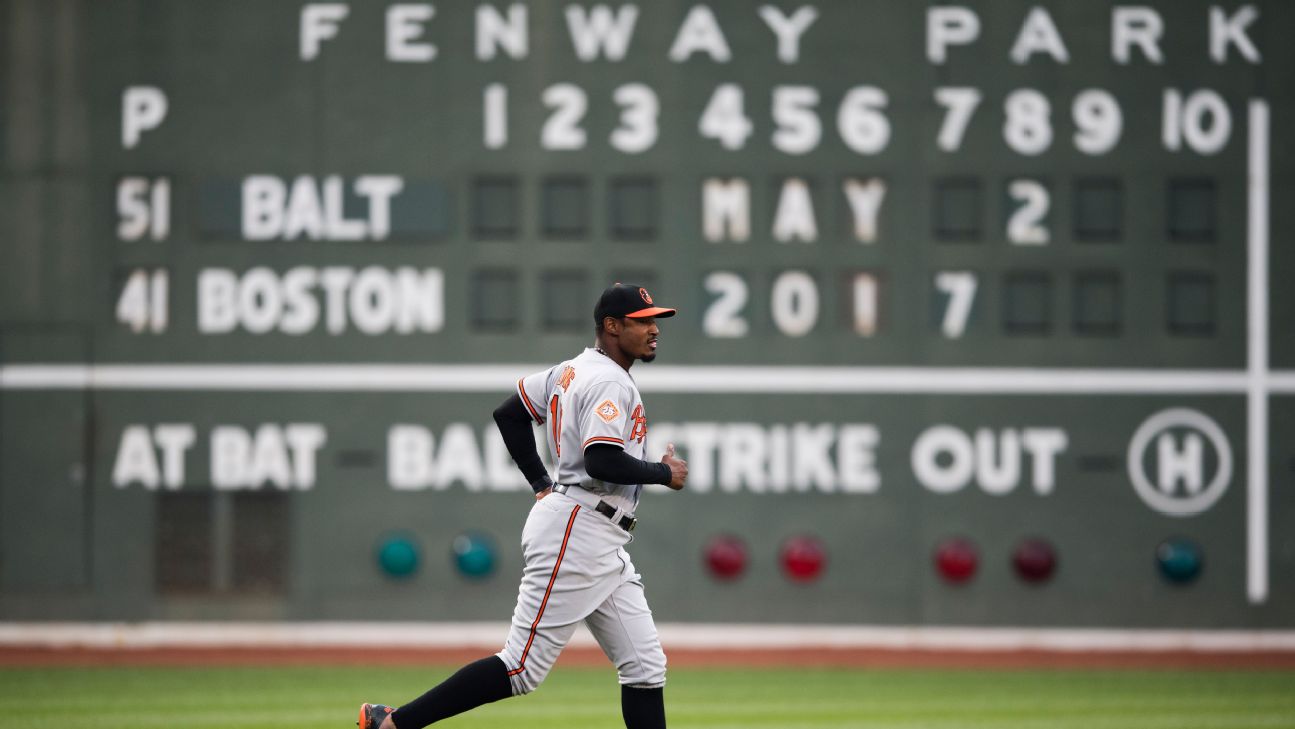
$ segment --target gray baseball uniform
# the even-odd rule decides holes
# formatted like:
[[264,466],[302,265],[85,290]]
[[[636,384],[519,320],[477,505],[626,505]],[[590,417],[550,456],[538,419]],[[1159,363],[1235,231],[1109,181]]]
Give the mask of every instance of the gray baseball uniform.
[[498,656],[506,665],[515,694],[532,692],[543,680],[582,620],[618,671],[620,683],[638,687],[659,687],[665,684],[666,661],[640,577],[624,547],[632,540],[630,530],[643,485],[612,484],[591,479],[585,469],[584,449],[595,443],[617,445],[636,458],[644,459],[647,424],[641,397],[629,372],[593,347],[570,360],[519,380],[516,391],[535,421],[545,426],[559,487],[533,505],[522,534],[525,567],[508,639]]

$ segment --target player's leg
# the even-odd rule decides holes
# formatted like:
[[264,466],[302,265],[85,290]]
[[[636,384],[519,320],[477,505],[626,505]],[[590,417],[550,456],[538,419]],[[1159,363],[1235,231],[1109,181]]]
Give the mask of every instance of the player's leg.
[[[392,724],[399,729],[419,729],[441,720],[467,711],[482,705],[512,696],[513,692],[504,663],[496,656],[490,656],[464,666],[449,678],[412,701],[392,711],[380,726],[392,729]],[[360,729],[368,729],[362,723]]]
[[594,579],[599,571],[588,555],[603,551],[595,543],[597,536],[581,516],[580,508],[572,502],[553,495],[535,503],[523,533],[524,570],[508,637],[503,648],[497,655],[506,667],[514,695],[530,693],[542,683],[573,634],[578,622],[592,610],[606,593],[593,589],[608,578]]
[[623,718],[627,729],[664,729],[666,725],[663,692],[666,670],[666,659],[641,583],[636,580],[622,584],[586,619],[586,623],[605,653],[616,667],[621,686]]
[[529,515],[523,534],[524,555],[526,562],[511,630],[504,651],[468,664],[443,682],[407,704],[394,710],[382,705],[363,704],[360,712],[359,729],[417,729],[488,703],[533,690],[543,679],[574,631],[576,620],[556,627],[535,617],[548,613],[551,619],[562,611],[545,610],[554,579],[559,573],[569,528],[568,513],[562,513],[538,501]]

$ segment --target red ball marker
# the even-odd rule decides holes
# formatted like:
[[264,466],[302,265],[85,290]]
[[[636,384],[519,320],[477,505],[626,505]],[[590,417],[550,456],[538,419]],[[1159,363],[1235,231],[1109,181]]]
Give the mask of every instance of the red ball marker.
[[1027,582],[1034,583],[1040,583],[1049,579],[1054,572],[1057,562],[1056,552],[1052,545],[1046,540],[1038,538],[1028,538],[1023,540],[1016,546],[1012,556],[1014,569],[1020,577]]
[[826,559],[826,553],[822,545],[816,538],[809,536],[797,536],[789,539],[783,544],[781,556],[783,570],[788,577],[797,582],[808,582],[817,579],[820,575],[825,565]]
[[732,580],[740,576],[745,570],[747,564],[748,554],[746,544],[738,537],[726,534],[714,536],[706,545],[704,549],[704,556],[706,565],[712,576],[722,580]]
[[934,555],[934,560],[938,571],[945,580],[954,583],[963,583],[971,579],[977,570],[979,559],[978,550],[973,542],[968,539],[960,537],[955,537],[945,540],[937,545]]

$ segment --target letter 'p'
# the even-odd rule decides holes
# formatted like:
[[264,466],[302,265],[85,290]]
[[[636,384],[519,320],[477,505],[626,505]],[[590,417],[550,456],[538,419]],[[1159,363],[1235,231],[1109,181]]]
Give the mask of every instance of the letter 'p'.
[[132,149],[138,145],[141,135],[145,131],[157,128],[165,118],[168,108],[167,97],[161,89],[150,86],[131,86],[124,91],[122,101],[122,144],[125,149]]

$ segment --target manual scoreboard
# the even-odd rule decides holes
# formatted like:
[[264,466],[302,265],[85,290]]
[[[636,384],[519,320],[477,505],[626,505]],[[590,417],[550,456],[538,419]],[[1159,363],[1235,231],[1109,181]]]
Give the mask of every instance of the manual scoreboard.
[[[1295,516],[1289,493],[1295,413],[1295,299],[1281,276],[1295,267],[1289,245],[1291,52],[1295,10],[1281,2],[972,2],[933,4],[877,0],[810,3],[302,2],[14,3],[3,112],[9,237],[0,306],[3,493],[71,526],[54,537],[4,509],[0,615],[23,616],[44,610],[119,615],[462,619],[509,607],[527,496],[488,415],[518,378],[592,344],[592,301],[613,280],[642,284],[680,315],[663,323],[659,361],[633,368],[647,400],[651,454],[673,441],[693,468],[687,491],[646,497],[636,555],[666,620],[1169,626],[1290,626],[1295,542],[1275,526]],[[745,542],[751,566],[735,581],[706,573],[703,545],[719,534]],[[1045,539],[1056,551],[1056,572],[1029,584],[1012,573],[1011,550],[1024,539]],[[819,542],[827,567],[811,581],[790,578],[778,561],[780,546],[797,537]],[[457,574],[448,555],[466,533],[499,549],[497,576]],[[936,546],[955,536],[975,545],[974,577],[952,582],[934,566]],[[1188,542],[1205,567],[1176,583],[1156,571],[1156,549]],[[424,557],[411,575],[383,574],[373,550],[397,534]],[[52,558],[56,571],[8,554]],[[351,595],[391,594],[378,606]]]

